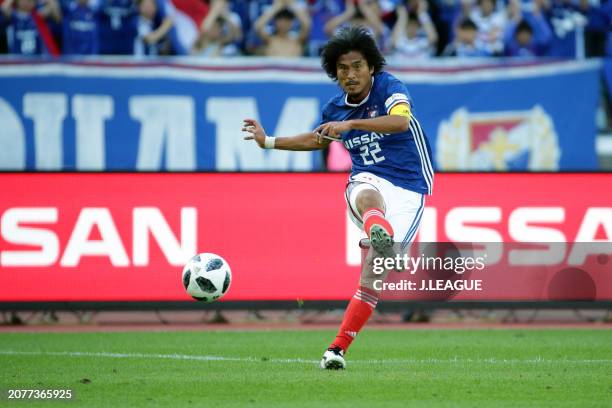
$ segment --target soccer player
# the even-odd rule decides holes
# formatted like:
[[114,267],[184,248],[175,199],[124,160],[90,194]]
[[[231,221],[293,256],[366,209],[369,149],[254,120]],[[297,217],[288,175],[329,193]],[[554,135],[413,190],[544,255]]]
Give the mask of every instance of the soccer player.
[[[339,31],[324,47],[321,58],[324,70],[343,90],[323,107],[321,123],[314,131],[290,137],[270,137],[256,120],[245,118],[242,130],[249,133],[244,139],[253,140],[262,148],[304,151],[322,149],[334,140],[340,140],[351,154],[352,170],[345,192],[349,215],[368,237],[371,245],[369,257],[373,256],[372,250],[380,256],[389,257],[395,256],[394,241],[403,249],[414,239],[420,223],[426,194],[432,194],[433,178],[430,147],[421,127],[412,112],[412,103],[405,85],[389,73],[383,71],[385,61],[367,29],[350,26]],[[378,301],[379,293],[374,287],[374,281],[385,277],[373,275],[370,261],[362,264],[360,284],[346,310],[339,332],[323,356],[321,367],[327,369],[343,369],[346,365],[344,355],[355,337],[368,320]]]

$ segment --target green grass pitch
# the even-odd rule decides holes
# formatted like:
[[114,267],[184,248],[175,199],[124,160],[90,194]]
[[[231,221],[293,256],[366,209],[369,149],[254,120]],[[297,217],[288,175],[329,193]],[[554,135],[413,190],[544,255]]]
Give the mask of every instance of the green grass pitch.
[[[366,329],[359,336],[347,357],[348,370],[332,372],[319,370],[317,361],[335,332],[331,330],[257,331],[57,333],[0,333],[0,406],[130,407],[153,406],[186,407],[207,406],[290,407],[389,407],[612,407],[612,330],[555,329],[436,330],[386,330]],[[72,389],[75,395],[74,401],[7,402],[6,393],[9,388],[32,389]]]

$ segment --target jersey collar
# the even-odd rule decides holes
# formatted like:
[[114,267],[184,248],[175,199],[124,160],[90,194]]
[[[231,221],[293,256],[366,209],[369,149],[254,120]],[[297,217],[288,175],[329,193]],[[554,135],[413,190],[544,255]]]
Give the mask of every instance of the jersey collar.
[[374,86],[374,76],[372,76],[371,85],[371,87],[368,94],[361,102],[357,104],[353,104],[348,102],[348,94],[345,94],[344,100],[345,104],[346,105],[350,107],[357,107],[362,105],[366,103],[368,100]]

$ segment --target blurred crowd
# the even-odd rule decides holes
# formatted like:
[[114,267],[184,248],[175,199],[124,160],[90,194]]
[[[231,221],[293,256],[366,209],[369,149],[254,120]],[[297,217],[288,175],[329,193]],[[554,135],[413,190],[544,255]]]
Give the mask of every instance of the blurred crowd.
[[376,39],[385,55],[413,59],[425,59],[440,56],[478,57],[491,56],[525,57],[542,56],[573,58],[612,55],[612,0],[252,0],[3,0],[0,9],[0,53],[24,55],[195,55],[211,57],[228,57],[240,55],[255,55],[289,57],[317,56],[328,38],[345,25],[365,26]]

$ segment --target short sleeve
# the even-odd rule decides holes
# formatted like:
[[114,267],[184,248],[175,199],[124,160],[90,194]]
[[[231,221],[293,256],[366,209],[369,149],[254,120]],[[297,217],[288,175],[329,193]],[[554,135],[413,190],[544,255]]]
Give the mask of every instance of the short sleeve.
[[410,96],[406,87],[402,82],[397,79],[393,77],[389,77],[387,85],[385,89],[385,103],[384,101],[385,109],[385,113],[388,114],[395,105],[402,103],[407,103],[412,109],[412,102]]
[[321,118],[317,126],[317,127],[329,122],[329,113],[328,113],[330,105],[328,102],[323,108],[321,112]]

